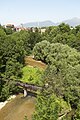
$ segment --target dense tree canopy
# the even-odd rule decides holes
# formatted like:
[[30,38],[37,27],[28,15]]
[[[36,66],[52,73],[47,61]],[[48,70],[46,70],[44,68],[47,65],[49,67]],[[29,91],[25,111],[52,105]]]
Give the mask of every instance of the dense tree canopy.
[[[42,40],[41,35],[36,29],[35,33],[30,31],[25,31],[25,30],[18,32],[16,32],[10,28],[8,28],[0,27],[0,80],[1,84],[0,89],[0,99],[4,100],[8,97],[10,93],[10,89],[13,89],[13,87],[12,87],[14,83],[10,80],[17,80],[21,78],[22,76],[22,68],[24,64],[24,58],[27,54],[28,55],[32,53],[32,50],[36,43],[41,41]],[[12,82],[12,86],[8,84],[11,84]],[[7,95],[6,92],[8,93]],[[5,97],[5,93],[6,95]],[[16,90],[16,87],[15,88]]]
[[[43,79],[44,83],[44,84],[48,84],[49,90],[48,92],[53,93],[57,93],[55,94],[59,97],[62,97],[63,99],[69,103],[70,103],[71,107],[76,109],[78,105],[79,103],[80,105],[80,88],[79,90],[80,86],[79,87],[80,83],[80,53],[76,50],[71,48],[67,45],[64,45],[59,43],[51,44],[47,42],[43,41],[39,43],[34,47],[34,51],[37,51],[35,52],[34,53],[36,59],[39,59],[43,61],[44,58],[46,59],[44,60],[48,65],[48,66],[42,79]],[[40,50],[41,46],[45,45],[43,46],[45,46],[44,48]],[[44,55],[44,52],[46,53],[44,57]],[[46,49],[47,48],[49,49]]]
[[[56,26],[51,26],[46,28],[46,32],[44,33],[40,33],[40,29],[36,28],[34,33],[32,30],[26,31],[25,30],[18,32],[16,32],[10,28],[5,28],[1,26],[0,27],[0,101],[3,101],[8,98],[10,94],[14,93],[17,91],[17,87],[15,87],[15,85],[14,81],[17,79],[21,78],[23,73],[22,69],[24,65],[24,57],[27,55],[32,55],[32,49],[33,51],[34,59],[40,60],[46,63],[48,67],[47,68],[42,76],[41,80],[41,84],[43,84],[43,86],[42,93],[40,93],[37,99],[36,111],[34,115],[33,120],[45,120],[43,119],[49,120],[53,120],[51,119],[57,120],[59,116],[60,112],[61,113],[65,114],[64,111],[72,109],[74,109],[75,113],[70,120],[75,119],[75,120],[79,120],[80,118],[80,25],[79,25],[75,27],[70,27],[68,24],[62,23],[60,25]],[[66,117],[62,119],[66,120]],[[36,83],[38,82],[39,84],[39,79]],[[63,104],[65,105],[63,107],[62,103]],[[33,80],[34,82],[35,83],[35,80]],[[32,79],[32,77],[29,78]]]
[[60,115],[65,114],[67,110],[70,110],[70,108],[66,102],[62,99],[60,99],[53,94],[54,93],[50,94],[49,94],[47,89],[46,89],[41,92],[43,93],[40,93],[37,99],[36,110],[33,116],[33,120],[46,120],[44,119],[49,120],[58,120],[59,116],[62,116]]
[[2,85],[0,89],[1,89],[0,94],[0,99],[4,100],[8,97],[10,93],[10,89],[13,89],[13,82],[12,85],[8,85],[12,83],[8,81],[11,79],[14,80],[20,78],[22,75],[21,69],[22,69],[23,60],[25,55],[24,43],[25,42],[19,39],[17,41],[17,38],[13,37],[12,34],[8,36],[4,31],[4,29],[1,29],[0,32],[0,37],[1,35],[0,40],[0,61],[1,59],[0,66],[0,81]]
[[49,52],[50,44],[50,43],[45,40],[45,41],[40,42],[36,44],[33,50],[33,52],[35,59],[44,61],[45,62],[46,62],[46,58]]
[[71,27],[67,24],[63,23],[59,24],[61,25],[56,26],[48,27],[46,30],[45,34],[43,36],[43,40],[46,40],[50,42],[51,43],[57,43],[58,42],[59,43],[66,44],[73,48],[76,48],[79,52],[80,50],[80,36],[79,38],[80,30],[80,25],[76,26],[75,28]]

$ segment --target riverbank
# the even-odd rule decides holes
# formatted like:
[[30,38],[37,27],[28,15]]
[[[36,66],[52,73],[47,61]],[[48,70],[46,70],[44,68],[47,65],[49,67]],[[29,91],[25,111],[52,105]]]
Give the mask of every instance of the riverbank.
[[17,95],[13,95],[9,97],[8,100],[4,101],[5,102],[0,102],[0,110],[9,102],[10,102],[12,98],[13,100],[16,96]]
[[0,111],[0,120],[24,120],[25,116],[29,117],[28,118],[28,120],[32,120],[32,115],[35,110],[35,108],[36,98],[34,97],[28,96],[24,98],[23,95],[24,94],[20,94],[18,95],[13,99],[9,101],[11,102],[8,102]]

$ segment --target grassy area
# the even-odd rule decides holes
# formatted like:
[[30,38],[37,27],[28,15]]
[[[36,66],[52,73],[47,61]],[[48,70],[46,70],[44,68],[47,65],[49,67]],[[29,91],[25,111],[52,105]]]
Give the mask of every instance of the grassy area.
[[22,69],[23,73],[22,81],[25,82],[36,84],[41,85],[42,83],[40,79],[43,73],[43,70],[39,68],[36,67],[26,66]]

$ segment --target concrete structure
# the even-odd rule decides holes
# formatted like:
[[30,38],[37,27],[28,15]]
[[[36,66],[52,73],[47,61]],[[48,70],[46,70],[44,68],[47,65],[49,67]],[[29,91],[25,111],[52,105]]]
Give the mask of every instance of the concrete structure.
[[27,90],[28,89],[23,89],[24,91],[24,97],[26,97],[28,95]]
[[45,33],[46,29],[45,28],[41,28],[41,34],[44,33]]
[[27,91],[29,90],[32,91],[30,90],[35,91],[43,89],[42,88],[42,87],[34,85],[35,84],[30,84],[21,82],[17,82],[17,84],[15,85],[22,87],[24,92],[24,96],[25,98],[28,94]]

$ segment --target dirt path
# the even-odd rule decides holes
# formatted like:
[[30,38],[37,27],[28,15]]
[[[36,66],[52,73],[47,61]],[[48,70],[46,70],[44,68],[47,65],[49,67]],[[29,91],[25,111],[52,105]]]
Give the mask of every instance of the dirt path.
[[32,56],[27,56],[29,57],[25,57],[25,64],[28,65],[35,67],[38,67],[44,69],[48,66],[44,63],[43,62],[34,60]]

